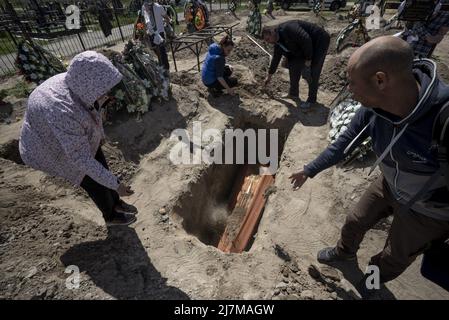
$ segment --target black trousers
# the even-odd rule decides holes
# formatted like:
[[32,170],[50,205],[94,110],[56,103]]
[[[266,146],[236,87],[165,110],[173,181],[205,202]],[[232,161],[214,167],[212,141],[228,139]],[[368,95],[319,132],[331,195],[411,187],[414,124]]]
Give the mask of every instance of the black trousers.
[[[313,49],[313,57],[311,63],[311,81],[309,84],[308,102],[315,103],[317,99],[317,94],[319,86],[319,80],[322,69],[327,53],[329,46],[330,41],[330,37],[327,33],[322,35],[320,39],[316,43]],[[291,96],[298,97],[299,95],[299,83],[301,76],[302,71],[304,67],[304,61],[303,59],[288,57],[288,65],[290,80],[290,89],[289,93]]]
[[[159,45],[154,45],[155,51],[158,57],[159,62],[168,72],[169,68],[169,65],[168,56],[165,44],[165,41],[163,44]],[[160,33],[161,36],[164,40],[165,38],[165,33]],[[153,36],[151,39],[152,43],[153,41]]]
[[[231,68],[230,70],[229,66],[225,66],[224,69],[223,77],[228,86],[232,88],[236,86],[237,86],[238,82],[236,78],[232,77],[231,78],[232,73]],[[207,87],[219,90],[223,90],[224,88],[221,83],[217,80],[215,82],[210,85],[207,85]]]
[[[114,217],[115,213],[114,206],[120,202],[120,198],[118,194],[115,190],[110,189],[98,183],[88,176],[86,175],[83,179],[80,186],[85,190],[101,212],[102,212],[103,216],[106,221],[110,220]],[[96,154],[95,159],[101,163],[106,169],[109,169],[104,155],[100,147],[99,147]]]

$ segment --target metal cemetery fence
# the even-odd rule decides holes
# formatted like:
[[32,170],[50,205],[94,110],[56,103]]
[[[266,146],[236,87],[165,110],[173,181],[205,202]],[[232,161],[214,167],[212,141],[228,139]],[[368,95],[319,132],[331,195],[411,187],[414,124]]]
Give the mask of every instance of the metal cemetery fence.
[[[125,10],[120,0],[108,1],[49,1],[27,0],[0,0],[0,73],[4,74],[15,71],[16,47],[18,42],[26,38],[31,38],[40,45],[60,57],[68,57],[85,50],[101,47],[119,41],[123,41],[132,35],[133,23],[137,15],[137,10]],[[68,29],[66,25],[67,17],[65,13],[66,8],[72,4],[76,4],[79,9],[80,29]]]
[[[131,37],[133,30],[133,25],[143,0],[86,0],[82,1],[66,0],[0,0],[0,76],[16,71],[15,63],[17,52],[17,44],[23,39],[30,39],[60,57],[70,57],[82,51],[101,47],[123,41]],[[66,23],[73,11],[67,10],[69,6],[75,4],[79,10],[80,29],[74,29],[68,28]]]
[[[24,39],[30,39],[61,58],[70,57],[85,50],[94,49],[114,44],[121,41],[125,41],[132,36],[134,23],[137,17],[137,12],[141,8],[143,0],[12,0],[0,0],[0,76],[7,75],[16,71],[15,63],[17,52],[17,44]],[[67,28],[67,21],[72,22],[71,16],[73,12],[70,5],[75,5],[79,10],[79,28]],[[210,11],[226,9],[228,0],[208,0],[208,7]],[[179,17],[183,15],[183,6],[186,0],[166,0],[167,2],[172,1],[176,4]],[[242,5],[242,0],[238,0],[239,4]]]

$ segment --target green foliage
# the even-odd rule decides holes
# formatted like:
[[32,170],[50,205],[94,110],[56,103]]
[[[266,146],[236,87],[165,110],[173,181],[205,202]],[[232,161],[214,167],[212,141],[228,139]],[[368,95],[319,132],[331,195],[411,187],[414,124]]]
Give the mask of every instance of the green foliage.
[[66,70],[62,62],[50,52],[39,45],[30,41],[26,40],[19,43],[18,47],[18,51],[16,64],[21,73],[27,81],[39,84],[51,77],[59,73],[65,72]]
[[169,80],[167,71],[155,61],[152,55],[147,52],[141,43],[129,41],[122,54],[111,51],[104,51],[101,53],[105,54],[123,75],[123,80],[111,91],[111,95],[115,98],[112,107],[116,110],[126,109],[130,113],[144,114],[150,109],[151,100],[154,98],[160,98],[168,100],[169,90]]
[[17,98],[26,98],[31,92],[30,87],[29,89],[29,84],[22,80],[18,82],[17,82],[15,86],[9,89],[5,90],[8,97],[9,96],[13,96]]

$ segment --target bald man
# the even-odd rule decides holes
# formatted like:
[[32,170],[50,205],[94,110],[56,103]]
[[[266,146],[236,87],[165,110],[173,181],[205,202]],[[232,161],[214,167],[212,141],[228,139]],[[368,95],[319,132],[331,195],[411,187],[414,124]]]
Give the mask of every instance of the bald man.
[[[349,59],[347,70],[349,81],[349,88],[353,95],[354,99],[362,103],[363,107],[359,109],[345,132],[315,159],[290,177],[295,190],[300,188],[308,178],[312,178],[320,172],[338,163],[368,137],[372,138],[374,150],[378,158],[373,167],[380,165],[381,174],[368,188],[357,204],[348,215],[342,229],[340,239],[335,247],[325,248],[318,252],[318,262],[330,264],[337,262],[355,260],[357,252],[366,232],[382,219],[390,215],[394,217],[385,246],[381,252],[372,258],[369,264],[379,266],[381,284],[399,276],[433,240],[449,238],[449,194],[443,175],[439,176],[423,198],[416,202],[408,210],[406,204],[439,168],[435,151],[431,148],[432,140],[432,129],[435,117],[443,105],[449,102],[449,87],[440,81],[436,75],[436,64],[427,59],[413,61],[413,51],[406,42],[398,38],[386,36],[374,39],[361,47]],[[358,285],[363,297],[372,294],[366,287],[367,274]]]

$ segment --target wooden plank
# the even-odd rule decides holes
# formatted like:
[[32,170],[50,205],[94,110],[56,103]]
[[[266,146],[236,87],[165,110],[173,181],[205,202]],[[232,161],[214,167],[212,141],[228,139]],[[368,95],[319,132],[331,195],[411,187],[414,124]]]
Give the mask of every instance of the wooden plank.
[[218,245],[219,249],[225,252],[239,253],[244,251],[247,247],[254,233],[261,216],[266,201],[264,194],[267,188],[274,183],[274,176],[268,175],[261,176],[254,173],[253,166],[246,165],[239,173],[235,183],[229,204],[229,209],[233,212],[228,218],[228,224],[222,236]]
[[274,180],[274,176],[264,175],[259,181],[259,182],[256,186],[255,194],[252,200],[247,213],[242,223],[238,234],[233,243],[233,247],[231,252],[243,252],[246,248],[256,230],[257,225],[261,217],[263,209],[265,205],[266,200],[264,196],[264,192],[269,186],[273,184]]

